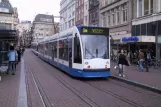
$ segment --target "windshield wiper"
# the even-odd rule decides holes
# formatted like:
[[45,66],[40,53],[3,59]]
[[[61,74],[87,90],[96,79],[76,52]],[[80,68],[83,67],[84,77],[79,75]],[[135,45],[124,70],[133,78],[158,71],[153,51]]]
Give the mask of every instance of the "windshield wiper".
[[93,57],[91,58],[95,58],[95,57],[86,47],[85,50]]

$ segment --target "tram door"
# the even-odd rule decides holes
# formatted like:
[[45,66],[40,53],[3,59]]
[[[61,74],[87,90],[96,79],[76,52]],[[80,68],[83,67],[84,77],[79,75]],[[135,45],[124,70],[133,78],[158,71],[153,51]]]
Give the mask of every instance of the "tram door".
[[72,38],[68,38],[68,44],[69,48],[67,49],[69,49],[68,53],[69,59],[68,57],[69,61],[69,67],[72,67]]

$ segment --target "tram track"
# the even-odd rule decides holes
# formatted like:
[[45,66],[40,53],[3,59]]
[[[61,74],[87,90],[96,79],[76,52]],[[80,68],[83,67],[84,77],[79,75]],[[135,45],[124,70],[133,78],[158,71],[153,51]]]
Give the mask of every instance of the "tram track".
[[[51,73],[52,77],[59,81],[59,82],[73,93],[83,101],[87,104],[92,107],[101,107],[100,104],[99,104],[93,100],[94,99],[86,95],[79,89],[75,86],[74,85],[74,84],[67,82],[67,80],[63,78],[67,75],[63,75],[65,74],[63,73],[58,72],[58,68],[56,71],[57,72],[51,72],[54,70],[52,70],[52,66],[47,63],[43,64],[41,63],[40,67],[41,66],[45,69],[44,72],[47,71],[50,75]],[[83,83],[88,85],[94,89],[104,93],[108,96],[110,95],[111,96],[115,98],[132,106],[137,107],[146,107],[141,104],[135,102],[137,101],[130,100],[127,98],[123,97],[123,96],[116,93],[112,91],[105,89],[103,89],[92,83],[90,83],[87,81],[81,80],[82,83],[83,81]],[[151,98],[153,95],[154,99],[156,97],[161,97],[158,95],[156,95],[152,93],[144,92],[141,91],[133,88],[128,86],[127,84],[127,86],[124,84],[120,84],[121,82],[120,83],[115,81],[111,81],[111,78],[110,81],[107,81],[108,83],[117,85],[118,86],[131,90],[144,95],[149,95]],[[106,81],[107,80],[103,81],[106,82]],[[51,67],[49,67],[50,65]]]
[[[81,81],[87,84],[96,89],[98,89],[98,90],[103,92],[116,98],[122,101],[131,105],[135,107],[145,107],[132,101],[122,97],[123,96],[120,96],[110,91],[106,91],[99,88],[93,85],[83,81]],[[61,83],[67,87],[68,87],[68,89],[75,93],[75,92],[71,90],[71,86],[73,89],[79,91],[80,93],[80,91],[71,85],[69,85],[66,81],[61,78],[63,77],[58,76],[58,74],[53,75],[55,74],[53,73],[51,73],[54,77],[58,79]],[[87,100],[90,100],[95,103],[96,102],[92,101],[92,99],[87,97],[88,96],[85,96],[89,99]],[[45,65],[44,67],[50,74],[50,71],[46,69]],[[102,107],[98,105],[100,104],[96,104],[97,106],[98,107]],[[70,87],[69,87],[65,84],[68,84]],[[96,107],[96,106],[92,106],[91,104],[92,107]],[[56,75],[59,77],[54,76]]]
[[45,91],[41,85],[39,80],[38,79],[38,78],[35,73],[36,72],[33,72],[31,67],[32,66],[28,65],[27,66],[28,73],[30,73],[34,82],[34,84],[38,93],[39,96],[43,105],[43,107],[52,107],[52,104],[49,99],[47,93],[46,95]]
[[[161,100],[161,96],[159,95],[157,94],[159,93],[154,93],[156,94],[152,93],[150,92],[152,91],[147,92],[143,91],[144,89],[145,91],[145,88],[137,87],[134,85],[130,85],[130,87],[128,86],[129,84],[122,82],[122,81],[110,79],[111,80],[107,82],[123,87],[128,89],[142,94],[151,96],[152,97],[153,95],[154,98],[159,97]],[[137,88],[143,89],[142,90],[142,91],[137,90],[139,89],[134,89]],[[134,86],[135,86],[136,87],[134,87]]]
[[[73,87],[64,80],[61,78],[60,80],[60,77],[58,77],[51,73],[46,69],[45,69],[46,67],[43,68],[47,71],[57,80],[64,86],[73,93],[84,102],[88,105],[90,106],[88,107],[102,107],[93,101],[88,97],[82,93],[80,93],[82,92]],[[40,81],[39,81],[37,76],[36,75],[31,69],[32,69],[30,65],[28,65],[29,71],[29,73],[30,71],[33,78],[34,82],[40,97],[44,107],[53,107],[52,103],[50,102],[51,100],[49,99],[47,94],[46,94],[44,89],[41,85]]]
[[[105,90],[98,87],[92,84],[81,80],[83,82],[100,91],[105,93],[105,94],[113,96],[113,97],[118,99],[135,107],[146,107],[142,105],[138,103],[137,103],[134,101],[128,99],[120,95],[116,94],[116,93],[109,90]],[[139,91],[138,91],[135,89],[133,89],[127,86],[121,85],[118,84],[110,81],[110,83],[112,83],[116,85],[118,85],[125,88],[132,90],[141,94],[144,94],[149,95],[149,94]],[[58,74],[52,73],[51,73],[55,78],[60,79],[58,80],[62,82],[61,83],[65,85],[68,84],[65,80],[61,79],[63,78],[59,76],[59,77],[54,76],[57,75],[57,76],[61,74],[56,73]],[[80,90],[78,90],[71,85],[70,86],[68,89],[72,90],[71,89],[71,87],[75,89],[78,91]],[[46,69],[45,65],[44,67],[49,73],[51,72],[47,69]],[[90,100],[92,99],[90,98],[89,98]],[[155,96],[157,95],[152,95]],[[91,106],[94,107],[96,106]]]
[[90,98],[74,87],[67,82],[59,76],[55,76],[55,73],[51,73],[48,69],[45,68],[47,67],[44,67],[46,70],[47,71],[55,78],[68,89],[72,92],[83,101],[87,103],[90,107],[102,107]]
[[[98,87],[100,86],[95,85],[92,83],[90,83],[86,81],[82,80],[82,81],[91,86],[94,88],[95,88],[103,92],[105,92],[105,93],[115,97],[123,101],[132,105],[136,107],[144,107],[144,106],[137,103],[122,96],[117,94],[116,93],[109,90],[108,91],[108,87],[105,88],[107,89],[103,88],[105,89]],[[156,94],[149,93],[142,91],[144,90],[140,91],[138,90],[127,86],[122,84],[119,84],[121,83],[119,80],[119,83],[113,81],[114,80],[110,81],[112,80],[105,80],[109,83],[110,83],[114,84],[118,86],[120,86],[124,88],[128,89],[141,94],[148,95],[149,97],[161,100],[161,96],[160,96]],[[102,83],[97,83],[100,84]],[[104,80],[103,82],[105,82]],[[102,84],[103,86],[103,83]]]

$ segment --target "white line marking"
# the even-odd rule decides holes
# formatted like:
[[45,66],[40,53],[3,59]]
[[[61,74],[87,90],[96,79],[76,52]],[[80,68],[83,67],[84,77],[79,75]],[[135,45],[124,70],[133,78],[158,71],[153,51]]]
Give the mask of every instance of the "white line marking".
[[27,95],[26,86],[25,77],[24,64],[24,60],[25,59],[21,58],[21,69],[20,80],[19,91],[18,102],[17,107],[28,107],[27,102]]

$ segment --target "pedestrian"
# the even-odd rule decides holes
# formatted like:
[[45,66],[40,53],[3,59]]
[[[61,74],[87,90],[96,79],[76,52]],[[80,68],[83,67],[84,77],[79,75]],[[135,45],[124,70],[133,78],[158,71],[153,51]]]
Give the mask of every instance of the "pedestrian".
[[18,62],[22,61],[21,60],[21,51],[19,46],[17,51],[18,55]]
[[129,66],[129,64],[126,57],[125,52],[122,48],[121,51],[119,53],[118,58],[119,72],[119,76],[122,77],[120,76],[125,77],[125,72],[124,74],[125,70],[125,65],[128,66]]
[[142,50],[140,48],[138,58],[139,70],[140,72],[143,71],[143,66],[144,58],[144,54]]
[[22,57],[23,55],[23,48],[21,46],[20,51]]
[[151,64],[151,55],[149,50],[146,50],[145,57],[145,62],[146,72],[149,72],[149,67]]
[[16,57],[18,57],[17,51],[14,49],[14,46],[10,46],[10,51],[9,49],[8,56],[9,60],[8,67],[7,74],[9,74],[11,67],[12,69],[12,75],[15,75],[15,71],[16,71],[15,67],[16,61]]
[[129,51],[127,55],[127,60],[129,64],[130,66],[131,64],[131,52]]

